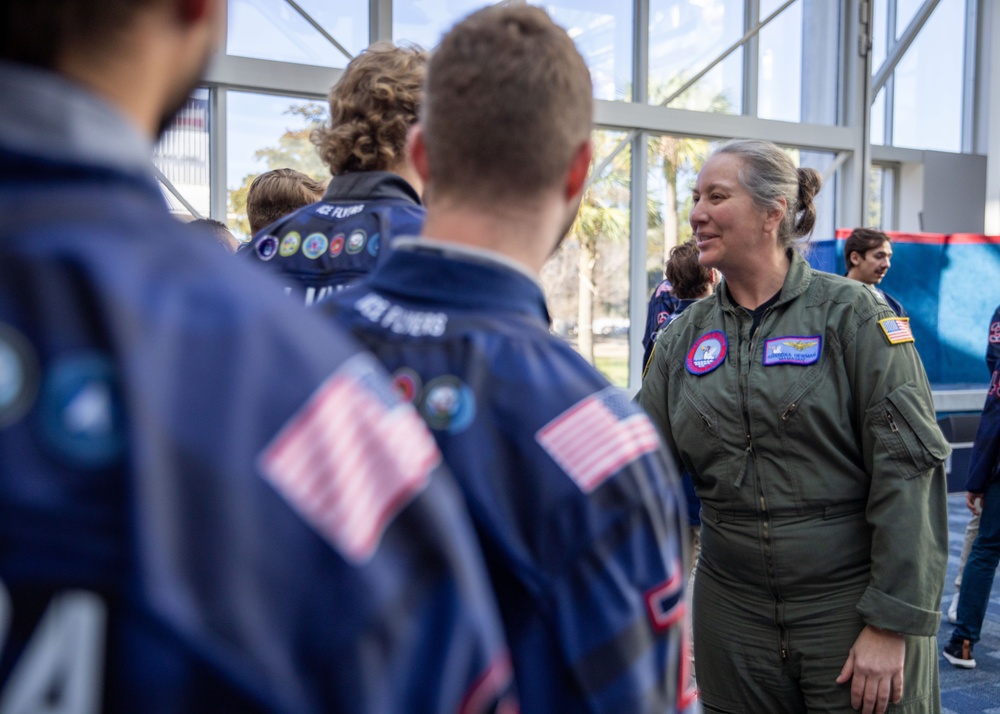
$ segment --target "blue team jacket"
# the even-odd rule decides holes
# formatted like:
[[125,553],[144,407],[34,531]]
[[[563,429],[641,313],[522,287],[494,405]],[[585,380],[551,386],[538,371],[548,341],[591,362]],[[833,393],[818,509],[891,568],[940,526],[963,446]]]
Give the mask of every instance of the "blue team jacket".
[[395,397],[376,362],[317,317],[286,301],[267,280],[246,291],[250,269],[194,237],[168,214],[156,184],[144,177],[24,155],[0,146],[0,597],[0,615],[11,615],[11,628],[0,631],[0,694],[33,712],[45,708],[118,712],[444,712],[489,710],[511,679],[498,617],[462,501],[439,465],[441,456],[414,411]]
[[677,310],[679,300],[672,294],[672,286],[668,280],[662,280],[651,295],[647,308],[647,316],[642,341],[644,351],[642,364],[644,368],[648,361],[659,332],[670,322],[670,318]]
[[966,490],[981,494],[990,482],[1000,477],[1000,306],[991,318],[986,356],[986,363],[991,372],[991,380],[979,425],[970,456],[969,475],[967,479]]
[[356,281],[372,270],[385,246],[396,236],[417,234],[423,225],[424,211],[418,195],[411,185],[396,174],[381,171],[342,174],[332,178],[324,197],[320,202],[304,207],[261,230],[253,239],[252,248],[241,252],[251,260],[264,263],[278,274],[290,291],[302,297],[308,306]]
[[549,318],[540,286],[526,274],[488,258],[444,252],[422,240],[400,239],[385,261],[365,281],[321,306],[372,350],[390,370],[400,393],[411,399],[429,425],[464,494],[480,538],[504,621],[523,709],[528,712],[675,712],[692,705],[683,637],[685,575],[676,473],[647,417],[564,342],[549,333]]

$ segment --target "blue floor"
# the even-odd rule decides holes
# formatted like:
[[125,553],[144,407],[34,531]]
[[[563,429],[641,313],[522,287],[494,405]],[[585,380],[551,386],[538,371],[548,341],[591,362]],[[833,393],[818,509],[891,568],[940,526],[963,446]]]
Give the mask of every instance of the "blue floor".
[[[961,670],[950,665],[944,658],[939,656],[939,664],[943,710],[944,714],[1000,714],[1000,583],[995,583],[982,632],[982,639],[975,647],[974,655],[977,663],[975,670]],[[965,493],[949,494],[949,553],[948,576],[945,586],[942,609],[946,610],[955,591],[954,585],[965,528],[969,515],[965,505]],[[944,615],[938,636],[940,650],[949,639],[953,627]]]

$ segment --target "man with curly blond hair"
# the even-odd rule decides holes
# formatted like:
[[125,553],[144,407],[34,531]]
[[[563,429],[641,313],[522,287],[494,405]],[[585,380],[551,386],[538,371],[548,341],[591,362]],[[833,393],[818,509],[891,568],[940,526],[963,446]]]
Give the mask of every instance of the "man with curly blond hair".
[[409,129],[418,119],[428,56],[425,50],[382,42],[373,45],[350,62],[329,94],[330,122],[313,133],[312,139],[333,176],[321,201],[304,207],[254,234],[253,249],[246,252],[254,261],[266,262],[286,280],[286,291],[300,294],[307,306],[358,280],[375,266],[384,244],[396,236],[418,234],[425,216],[420,197],[422,182],[407,158],[405,148]]

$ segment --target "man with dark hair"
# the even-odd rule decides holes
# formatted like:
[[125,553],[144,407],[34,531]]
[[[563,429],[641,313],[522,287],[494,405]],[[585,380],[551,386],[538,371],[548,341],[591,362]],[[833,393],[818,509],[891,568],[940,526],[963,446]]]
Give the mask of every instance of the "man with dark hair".
[[289,168],[279,168],[258,175],[250,185],[247,195],[247,214],[251,235],[255,235],[268,226],[302,207],[319,201],[323,197],[324,185],[304,173]]
[[891,266],[891,260],[893,253],[891,239],[887,234],[873,229],[856,228],[845,241],[844,250],[844,257],[846,269],[845,277],[864,283],[872,289],[873,293],[889,306],[899,317],[907,317],[907,313],[899,301],[877,287]]
[[381,368],[346,336],[285,301],[276,285],[262,279],[254,292],[244,289],[251,273],[169,215],[150,167],[152,142],[194,85],[222,31],[225,0],[4,0],[0,10],[0,244],[5,258],[0,266],[0,710],[23,712],[367,712],[489,710],[510,679],[500,626],[463,503],[440,466],[440,453],[413,409],[394,396]]
[[578,209],[590,164],[593,105],[589,71],[569,36],[540,7],[498,4],[470,15],[444,37],[430,61],[422,120],[411,134],[412,163],[428,187],[427,221],[419,238],[403,238],[363,284],[334,296],[327,307],[392,369],[400,392],[412,399],[431,428],[472,512],[505,624],[524,712],[676,712],[694,705],[685,640],[685,566],[676,472],[648,418],[563,341],[552,335],[538,273],[569,228]]
[[330,122],[312,136],[333,177],[321,201],[298,210],[254,236],[253,250],[244,251],[252,260],[266,263],[287,282],[286,292],[294,292],[309,305],[360,279],[374,267],[384,249],[396,236],[418,234],[425,213],[419,196],[423,185],[409,162],[405,150],[407,133],[416,121],[422,97],[427,55],[422,49],[378,42],[353,59],[329,93]]

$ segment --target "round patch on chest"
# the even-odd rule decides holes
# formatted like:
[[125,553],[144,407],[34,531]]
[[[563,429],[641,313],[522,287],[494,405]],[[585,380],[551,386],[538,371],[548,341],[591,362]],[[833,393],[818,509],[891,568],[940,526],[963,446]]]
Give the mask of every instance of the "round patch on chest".
[[728,349],[728,343],[725,334],[721,331],[713,331],[703,335],[697,339],[689,351],[686,360],[686,368],[690,373],[698,376],[706,374],[712,371],[722,364],[725,359]]

